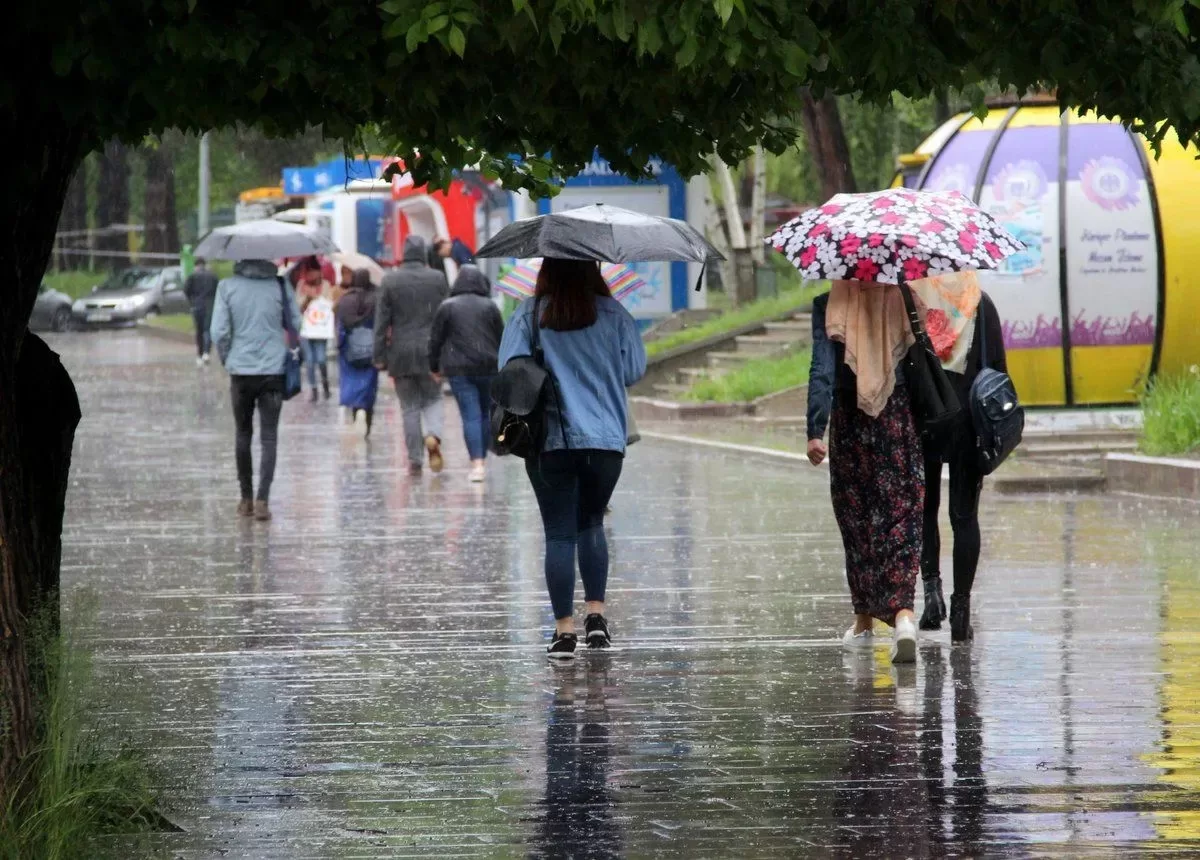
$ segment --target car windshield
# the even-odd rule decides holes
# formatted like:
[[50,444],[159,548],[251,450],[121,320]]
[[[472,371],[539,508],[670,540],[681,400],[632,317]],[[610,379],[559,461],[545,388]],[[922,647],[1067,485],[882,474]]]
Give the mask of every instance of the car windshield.
[[134,289],[150,289],[153,285],[153,281],[157,274],[143,269],[128,269],[111,274],[106,281],[98,287],[98,291],[112,291]]

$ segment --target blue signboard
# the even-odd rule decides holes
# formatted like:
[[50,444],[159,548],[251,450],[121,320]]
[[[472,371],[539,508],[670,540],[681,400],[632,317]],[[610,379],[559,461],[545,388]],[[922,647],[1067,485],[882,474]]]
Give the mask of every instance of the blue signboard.
[[368,160],[359,159],[352,161],[342,158],[336,158],[324,163],[307,167],[287,167],[282,170],[281,177],[284,193],[293,196],[305,196],[315,194],[344,185],[351,180],[377,178],[382,161],[376,159]]

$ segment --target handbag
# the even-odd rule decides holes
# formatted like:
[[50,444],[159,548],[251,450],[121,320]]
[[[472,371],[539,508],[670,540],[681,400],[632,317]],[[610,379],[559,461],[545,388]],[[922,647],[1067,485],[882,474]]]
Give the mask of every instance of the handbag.
[[995,471],[1021,442],[1025,420],[1024,410],[1019,401],[1013,382],[1008,374],[987,366],[986,322],[983,318],[981,305],[980,325],[981,331],[980,355],[982,367],[972,384],[969,393],[970,414],[975,437],[978,467],[983,475],[988,475]]
[[285,334],[286,348],[283,367],[284,384],[283,389],[283,400],[290,400],[302,391],[301,368],[300,339],[298,333],[293,326],[288,312],[289,304],[285,283],[283,277],[277,277],[280,289],[282,304],[282,321]]
[[372,366],[374,357],[374,328],[373,321],[365,321],[347,332],[345,342],[345,354],[347,362],[353,367],[363,369]]
[[493,381],[490,390],[492,405],[490,419],[493,450],[499,455],[513,455],[527,460],[539,457],[543,451],[548,431],[546,404],[548,392],[554,393],[565,444],[569,447],[566,436],[566,422],[553,376],[546,366],[544,353],[540,344],[540,299],[535,299],[530,318],[531,332],[531,355],[514,357],[508,361]]
[[909,287],[901,283],[900,288],[915,341],[904,358],[903,363],[914,416],[918,430],[926,441],[935,445],[945,444],[955,421],[962,412],[962,405],[951,381],[935,351],[918,313]]

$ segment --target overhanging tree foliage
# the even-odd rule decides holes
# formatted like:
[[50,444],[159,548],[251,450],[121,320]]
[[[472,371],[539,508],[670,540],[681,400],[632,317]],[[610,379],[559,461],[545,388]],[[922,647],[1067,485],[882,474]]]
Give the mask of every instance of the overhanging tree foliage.
[[[804,86],[878,101],[993,80],[1019,89],[1054,86],[1064,101],[1142,121],[1141,131],[1156,139],[1165,120],[1192,140],[1200,130],[1200,65],[1191,31],[1200,24],[1196,0],[549,0],[385,0],[259,0],[244,4],[199,0],[67,0],[61,3],[10,3],[6,50],[9,70],[0,86],[0,125],[14,164],[0,209],[0,591],[0,708],[4,709],[5,742],[0,749],[0,795],[35,737],[37,702],[28,684],[22,625],[31,602],[56,582],[65,467],[41,474],[44,462],[65,466],[64,433],[49,433],[38,410],[48,396],[74,401],[74,390],[51,356],[24,333],[70,178],[83,154],[116,135],[131,144],[170,127],[207,129],[244,121],[281,136],[320,122],[328,136],[352,140],[365,127],[412,165],[419,180],[445,181],[451,169],[476,162],[511,185],[545,189],[557,170],[584,163],[597,145],[619,170],[635,173],[655,154],[694,174],[715,148],[726,162],[738,163],[758,141],[777,152],[789,142]],[[53,414],[69,424],[70,409]],[[61,487],[38,484],[57,476]],[[537,154],[518,163],[511,154]]]

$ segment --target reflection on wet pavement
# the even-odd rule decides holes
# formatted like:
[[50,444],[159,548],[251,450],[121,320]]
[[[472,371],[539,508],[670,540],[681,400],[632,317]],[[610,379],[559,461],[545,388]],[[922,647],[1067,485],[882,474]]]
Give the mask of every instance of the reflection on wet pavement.
[[849,612],[825,472],[647,441],[632,449],[611,519],[613,571],[609,595],[617,651],[564,667],[548,666],[540,648],[551,625],[540,567],[540,523],[520,463],[496,461],[484,487],[470,486],[462,441],[449,430],[447,475],[413,480],[405,472],[397,411],[389,398],[370,447],[339,426],[331,406],[286,405],[271,525],[238,522],[226,377],[194,369],[187,348],[125,333],[56,339],[85,403],[66,523],[64,586],[96,593],[100,608],[84,632],[98,651],[111,721],[152,751],[163,769],[169,816],[185,830],[128,845],[127,854],[180,857],[614,856],[1070,856],[1200,848],[1200,571],[1196,508],[1120,497],[986,499],[985,552],[975,594],[978,642],[952,651],[945,632],[923,640],[918,667],[896,673],[885,652],[845,655],[836,642]]

